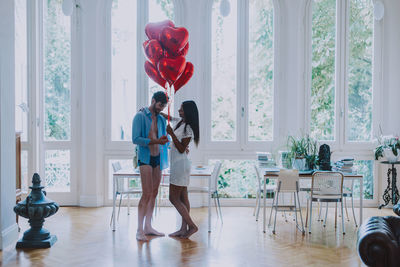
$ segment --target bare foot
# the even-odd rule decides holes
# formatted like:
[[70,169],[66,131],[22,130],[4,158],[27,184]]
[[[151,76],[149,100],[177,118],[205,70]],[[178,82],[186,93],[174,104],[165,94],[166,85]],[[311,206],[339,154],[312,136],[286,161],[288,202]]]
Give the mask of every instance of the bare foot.
[[142,231],[137,231],[136,235],[136,239],[139,241],[148,241],[147,237],[146,237],[144,232]]
[[165,234],[157,231],[155,229],[151,228],[146,228],[144,229],[144,233],[145,235],[160,236],[165,236]]
[[181,237],[186,239],[190,237],[192,235],[198,231],[198,227],[196,226],[191,226],[193,227],[189,227],[189,229],[186,233],[185,235],[181,236]]
[[171,237],[179,237],[185,235],[187,231],[183,229],[181,229],[177,231],[168,235]]

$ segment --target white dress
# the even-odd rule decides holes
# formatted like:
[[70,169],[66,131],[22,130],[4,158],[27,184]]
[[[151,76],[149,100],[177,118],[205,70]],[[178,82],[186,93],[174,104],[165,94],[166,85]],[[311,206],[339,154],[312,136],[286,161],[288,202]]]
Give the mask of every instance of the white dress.
[[[177,186],[188,186],[190,177],[191,167],[191,161],[189,160],[186,152],[180,153],[175,146],[173,141],[171,146],[170,163],[170,183]],[[185,138],[191,137],[192,142],[194,135],[190,125],[186,124],[186,132],[184,131],[185,127],[185,123],[182,123],[174,132],[177,138],[181,142]]]

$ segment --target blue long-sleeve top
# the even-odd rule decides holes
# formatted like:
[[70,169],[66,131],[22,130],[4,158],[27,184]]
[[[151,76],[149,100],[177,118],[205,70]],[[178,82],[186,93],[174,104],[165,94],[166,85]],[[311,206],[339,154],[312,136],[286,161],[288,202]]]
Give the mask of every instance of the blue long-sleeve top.
[[[143,111],[138,112],[135,116],[133,120],[132,127],[132,142],[138,146],[138,159],[145,164],[150,164],[150,150],[148,146],[150,139],[148,138],[151,125],[152,121],[151,116],[151,112],[147,106]],[[164,145],[159,145],[160,153],[160,169],[162,170],[168,167],[168,143]],[[158,113],[157,118],[158,138],[166,134],[166,119],[159,114]]]

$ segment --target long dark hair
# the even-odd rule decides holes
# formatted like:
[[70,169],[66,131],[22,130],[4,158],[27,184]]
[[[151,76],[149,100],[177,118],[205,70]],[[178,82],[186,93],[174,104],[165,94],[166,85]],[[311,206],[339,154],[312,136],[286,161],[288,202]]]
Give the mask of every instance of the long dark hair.
[[[193,131],[194,135],[194,141],[197,147],[200,139],[199,136],[199,118],[197,106],[195,102],[191,100],[187,100],[189,101],[185,101],[181,104],[184,112],[185,120],[185,125],[184,132],[186,132],[186,126],[189,125]],[[182,121],[180,121],[177,125],[175,129],[179,128],[182,123]]]

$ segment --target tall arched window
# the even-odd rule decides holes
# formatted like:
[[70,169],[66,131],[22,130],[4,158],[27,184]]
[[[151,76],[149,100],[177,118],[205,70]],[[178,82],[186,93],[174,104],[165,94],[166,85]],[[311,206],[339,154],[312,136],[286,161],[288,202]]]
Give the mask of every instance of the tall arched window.
[[[148,21],[151,22],[157,22],[169,19],[170,20],[174,21],[174,7],[172,1],[173,0],[149,0],[148,2],[149,16]],[[149,84],[149,96],[148,98],[150,102],[154,92],[162,90],[162,88],[150,78],[148,78]]]
[[212,82],[211,95],[212,101],[211,108],[212,112],[211,129],[211,141],[237,141],[237,58],[238,54],[237,49],[237,0],[230,1],[231,7],[230,13],[227,17],[223,17],[220,13],[219,5],[221,0],[215,0],[213,5],[212,14]]
[[335,52],[336,30],[336,0],[314,0],[312,7],[312,74],[311,99],[311,128],[310,130],[311,136],[320,140],[335,140],[335,127],[336,123],[335,114]]
[[[206,140],[209,151],[208,156],[211,164],[216,159],[223,160],[220,181],[220,191],[223,196],[245,198],[254,196],[253,188],[257,187],[253,168],[255,151],[263,150],[272,148],[274,136],[274,88],[273,84],[274,68],[274,12],[272,0],[230,0],[230,13],[226,16],[222,16],[220,6],[222,0],[213,0],[211,19],[211,103],[209,103],[211,122],[207,128],[209,138]],[[228,156],[220,151],[229,151]]]
[[373,70],[372,66],[373,58],[373,5],[371,0],[350,0],[350,7],[349,30],[349,53],[348,78],[348,93],[347,102],[348,100],[346,139],[353,142],[362,141],[370,141],[372,138],[372,115],[373,93],[372,80]]
[[[121,0],[113,0],[111,14],[111,84],[112,88],[111,97],[111,141],[131,141],[131,135],[132,119],[138,108],[138,103],[144,103],[137,99],[138,93],[138,79],[148,79],[148,94],[150,99],[154,92],[160,90],[161,87],[155,83],[145,75],[143,66],[137,66],[138,58],[138,49],[142,52],[142,45],[137,42],[142,39],[143,32],[138,32],[138,22],[142,23],[147,17],[149,22],[154,22],[169,19],[173,20],[173,5],[172,0],[153,0],[143,1]],[[140,12],[147,3],[148,16]]]
[[136,97],[137,79],[137,17],[131,14],[137,14],[137,1],[125,0],[113,0],[112,5],[111,38],[112,49],[111,76],[112,81],[111,108],[112,117],[111,118],[111,141],[122,141],[131,139],[131,125],[133,116],[136,111],[137,101]]
[[[274,63],[273,58],[273,1],[258,0],[244,1],[230,1],[231,10],[226,17],[222,16],[220,10],[221,0],[214,0],[212,12],[211,67],[211,142],[235,142],[239,147],[243,148],[253,141],[273,141],[273,111],[274,107],[273,76]],[[242,27],[243,22],[247,27]]]
[[249,65],[248,106],[249,115],[248,116],[248,141],[273,141],[273,118],[274,102],[273,81],[274,59],[273,42],[274,38],[273,29],[273,6],[272,1],[258,0],[251,0],[249,3]]
[[372,82],[373,72],[373,44],[374,36],[373,5],[371,0],[348,0],[344,1],[328,0],[312,0],[312,56],[310,122],[310,132],[312,136],[333,146],[337,153],[345,153],[355,158],[353,170],[364,175],[364,187],[363,198],[374,199],[374,165],[372,149],[373,123],[373,86]]

